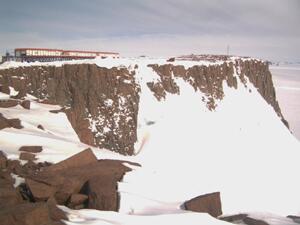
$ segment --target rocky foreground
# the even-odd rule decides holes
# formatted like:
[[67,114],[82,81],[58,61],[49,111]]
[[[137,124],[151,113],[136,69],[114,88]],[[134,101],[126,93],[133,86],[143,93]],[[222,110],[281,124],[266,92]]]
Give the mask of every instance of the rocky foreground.
[[[124,174],[132,169],[123,165],[124,162],[111,160],[97,160],[91,150],[88,149],[59,163],[52,165],[48,163],[34,163],[30,157],[27,157],[28,162],[22,166],[18,160],[8,160],[3,152],[0,153],[1,178],[0,183],[0,188],[1,192],[0,199],[0,218],[1,224],[29,224],[63,224],[60,220],[67,220],[67,216],[60,209],[56,207],[56,204],[63,205],[73,209],[81,209],[85,208],[112,211],[118,211],[119,199],[117,189],[117,182],[121,180]],[[25,146],[20,152],[33,155],[37,146]]]
[[[72,209],[95,209],[103,211],[118,211],[119,205],[118,183],[126,173],[132,170],[123,164],[128,163],[135,166],[141,166],[129,162],[113,160],[98,160],[89,148],[80,153],[56,164],[44,163],[35,163],[32,161],[33,157],[27,157],[28,162],[23,165],[17,160],[11,160],[7,159],[4,153],[0,151],[0,217],[1,225],[58,225],[68,221],[68,215],[56,205],[64,205]],[[196,212],[207,213],[214,217],[228,222],[237,223],[242,222],[248,225],[269,225],[266,222],[252,218],[246,214],[241,214],[230,216],[222,217],[222,209],[220,197],[220,192],[204,195],[188,200],[182,205],[182,209]],[[24,146],[20,151],[23,153],[34,155],[39,146]],[[297,221],[298,217],[290,217]]]

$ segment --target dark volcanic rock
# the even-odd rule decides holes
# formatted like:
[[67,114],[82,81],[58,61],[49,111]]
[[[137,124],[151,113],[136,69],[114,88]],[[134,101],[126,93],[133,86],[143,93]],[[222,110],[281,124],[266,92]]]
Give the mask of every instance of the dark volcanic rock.
[[13,128],[20,129],[24,127],[21,125],[21,121],[18,119],[9,119],[5,118],[0,112],[0,130],[6,128]]
[[43,201],[48,199],[52,196],[53,196],[55,192],[55,188],[49,185],[39,182],[27,178],[25,181],[34,198],[35,201]]
[[16,106],[20,103],[16,100],[8,99],[10,100],[0,100],[0,108],[8,108]]
[[[4,86],[11,86],[18,91],[21,97],[27,93],[37,97],[39,102],[50,104],[59,104],[66,115],[81,141],[90,145],[108,149],[126,155],[132,155],[134,151],[134,145],[137,140],[137,123],[140,87],[135,79],[134,72],[130,72],[124,68],[104,68],[91,64],[77,64],[58,67],[51,66],[21,67],[1,70],[0,84]],[[287,124],[282,115],[276,97],[271,75],[267,63],[256,60],[248,60],[238,59],[229,63],[229,56],[193,55],[176,58],[178,60],[188,59],[197,61],[202,59],[214,62],[220,60],[224,60],[223,64],[205,66],[197,65],[186,69],[182,66],[169,64],[163,65],[149,65],[159,76],[160,80],[147,83],[148,87],[159,101],[165,100],[167,93],[174,94],[180,94],[180,89],[176,82],[177,79],[182,79],[193,87],[195,91],[203,93],[202,100],[211,111],[217,107],[217,102],[224,97],[223,83],[227,83],[228,87],[237,88],[239,79],[246,86],[247,78],[251,81],[265,100],[272,106],[285,124]],[[237,71],[237,77],[233,74]]]
[[0,85],[0,92],[4,93],[9,95],[10,94],[10,90],[9,86],[5,85]]
[[243,222],[248,225],[269,225],[268,223],[262,220],[260,220],[254,219],[250,217],[247,217],[243,219]]
[[42,151],[43,150],[42,146],[23,146],[19,148],[19,151],[29,152],[34,153],[38,153]]
[[171,57],[173,58],[170,58],[166,61],[169,62],[174,62],[175,61],[175,57]]
[[105,176],[101,175],[102,176],[97,176],[90,179],[87,183],[85,189],[85,193],[87,193],[89,198],[88,203],[88,208],[100,210],[111,211],[118,211],[119,205],[119,199],[117,191],[117,180],[113,177],[109,175]]
[[21,174],[23,170],[19,160],[8,160],[7,164],[7,168],[9,172],[10,171],[14,173],[19,175],[20,174]]
[[[37,224],[40,225],[45,224],[43,225],[65,224],[60,220],[64,219],[67,220],[65,213],[58,208],[57,208],[55,200],[51,197],[56,189],[53,187],[28,178],[25,179],[25,183],[21,183],[18,187],[14,187],[15,179],[10,175],[14,173],[22,177],[31,176],[35,176],[41,167],[47,167],[48,163],[41,163],[37,164],[30,162],[22,166],[18,160],[8,160],[0,151],[0,159],[6,159],[6,164],[4,167],[0,167],[0,224],[7,225],[5,224],[14,225],[33,225]],[[44,202],[48,199],[47,203]]]
[[61,210],[56,206],[57,204],[56,200],[52,197],[48,199],[47,204],[49,211],[49,215],[52,220],[55,221],[68,220],[68,219],[64,212]]
[[97,162],[97,158],[96,157],[90,148],[87,149],[77,154],[72,156],[69,158],[51,166],[46,169],[49,171],[56,171],[60,170],[71,169],[76,167],[87,166],[87,167],[91,164]]
[[[122,161],[106,160],[102,160],[98,161],[90,149],[88,149],[56,164],[45,167],[39,172],[27,175],[26,183],[33,196],[34,199],[42,200],[46,200],[53,196],[58,203],[58,204],[69,205],[73,207],[73,208],[89,206],[89,202],[95,202],[96,207],[105,209],[107,208],[116,210],[118,205],[117,190],[117,182],[121,180],[124,174],[130,170],[128,167],[124,166]],[[86,203],[83,195],[89,196],[89,199]],[[99,203],[100,198],[108,203]],[[94,180],[95,177],[102,182],[98,183]],[[97,194],[95,198],[91,191]],[[96,191],[95,187],[99,188]]]
[[83,204],[88,200],[88,196],[83,194],[72,194],[69,201],[68,206],[68,207],[73,208],[75,208],[77,206],[85,205]]
[[5,169],[7,166],[7,158],[5,154],[1,151],[0,152],[0,170],[3,169]]
[[30,109],[30,104],[31,104],[29,100],[25,100],[23,101],[22,101],[20,105],[24,108],[26,109]]
[[87,144],[97,146],[128,155],[134,154],[134,144],[137,139],[137,121],[139,101],[139,86],[135,81],[135,77],[126,68],[101,68],[94,64],[82,64],[80,65],[64,65],[61,67],[47,66],[49,67],[21,67],[1,70],[0,84],[8,86],[12,86],[19,94],[18,98],[22,98],[27,93],[32,95],[38,98],[40,102],[56,104],[66,108],[65,112],[68,118],[81,141]]
[[248,215],[246,214],[238,214],[229,216],[222,217],[218,217],[218,219],[229,222],[233,222],[237,223],[238,222],[242,222],[244,218],[245,219]]
[[[243,60],[239,59],[234,62],[225,62],[221,65],[195,66],[186,69],[182,66],[169,64],[163,65],[147,65],[150,67],[160,76],[161,81],[151,82],[147,84],[149,88],[157,99],[161,100],[165,98],[167,92],[175,94],[181,92],[174,81],[174,78],[181,78],[192,86],[197,91],[199,91],[205,94],[206,98],[202,99],[207,105],[208,109],[212,110],[217,107],[215,100],[220,100],[224,98],[223,83],[225,81],[229,87],[237,89],[237,79],[234,75],[234,68],[238,74],[238,78],[246,87],[246,78],[248,78],[262,96],[274,109],[281,118],[284,124],[288,127],[288,123],[283,117],[277,101],[274,86],[272,81],[272,77],[266,62],[255,60]],[[228,60],[227,56],[192,55],[190,56],[186,56],[186,59],[198,61],[202,59],[210,61],[223,60]],[[185,59],[179,57],[180,60]]]
[[200,66],[194,66],[186,70],[183,66],[175,66],[171,64],[163,65],[147,65],[150,67],[161,77],[161,81],[153,82],[147,84],[150,89],[158,100],[165,98],[165,92],[176,94],[180,93],[179,87],[177,85],[174,80],[176,78],[181,78],[185,81],[189,83],[194,89],[202,92],[207,96],[207,100],[204,100],[210,110],[214,109],[216,107],[215,100],[224,98],[223,85],[223,81],[226,81],[229,87],[237,88],[237,81],[233,74],[233,64],[222,63],[222,65]]
[[[13,186],[13,180],[0,178],[0,211],[5,208],[9,207],[22,203],[22,198],[20,194]],[[1,218],[0,220],[1,222]]]
[[0,112],[0,130],[6,128],[10,127],[10,123],[9,123],[8,119],[6,119]]
[[21,121],[18,119],[8,119],[8,124],[9,122],[10,127],[18,129],[22,129],[24,127],[21,125]]
[[269,63],[256,60],[247,60],[245,61],[241,60],[237,60],[235,64],[236,67],[240,66],[240,70],[237,70],[240,79],[245,85],[246,83],[245,77],[246,78],[247,77],[250,81],[257,89],[258,91],[261,95],[274,109],[278,115],[278,116],[282,118],[283,123],[288,127],[288,123],[287,122],[284,118],[281,112],[278,102],[277,102],[275,90],[272,79],[272,76],[269,70],[268,64]]
[[36,127],[42,130],[45,130],[44,127],[40,124]]
[[27,152],[21,152],[19,157],[21,161],[22,160],[31,160],[32,161],[36,159],[34,154]]
[[218,217],[218,216],[222,215],[222,209],[221,204],[220,193],[218,192],[214,192],[216,193],[212,193],[204,195],[199,196],[188,201],[184,203],[184,209],[191,211],[198,212],[204,212],[209,214],[214,217]]
[[1,225],[42,225],[51,224],[51,220],[49,216],[49,211],[47,206],[46,203],[22,203],[24,204],[19,204],[15,206],[0,210],[0,217]]
[[295,223],[299,223],[300,225],[300,216],[299,216],[290,215],[286,217],[289,218],[295,222]]

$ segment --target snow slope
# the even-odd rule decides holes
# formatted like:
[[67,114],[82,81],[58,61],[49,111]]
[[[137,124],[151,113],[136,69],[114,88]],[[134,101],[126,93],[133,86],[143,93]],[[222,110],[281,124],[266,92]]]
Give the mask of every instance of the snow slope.
[[[254,86],[248,82],[247,87],[238,82],[238,90],[230,88],[224,83],[225,98],[219,102],[215,111],[209,111],[201,100],[202,92],[195,92],[193,88],[179,78],[175,81],[180,86],[180,95],[168,94],[165,101],[158,102],[145,83],[161,78],[147,65],[155,63],[162,64],[166,63],[165,59],[104,59],[86,60],[67,63],[95,63],[99,66],[110,68],[123,66],[133,70],[137,63],[136,77],[141,87],[138,121],[138,140],[136,144],[137,156],[127,157],[101,150],[93,149],[100,158],[115,158],[138,162],[143,166],[127,174],[119,185],[121,197],[120,213],[98,212],[91,210],[74,211],[66,209],[70,214],[71,224],[227,224],[203,214],[185,213],[179,208],[183,202],[199,195],[217,191],[221,191],[223,214],[233,214],[243,212],[252,212],[258,217],[264,217],[262,213],[270,213],[285,217],[291,214],[299,214],[300,184],[296,178],[300,169],[298,161],[300,157],[300,144],[282,123],[272,107],[265,102]],[[56,162],[88,147],[80,142],[63,113],[54,114],[47,111],[59,108],[55,106],[34,103],[33,110],[26,112],[18,106],[10,109],[1,109],[1,113],[10,118],[17,117],[24,121],[25,130],[5,129],[0,132],[1,147],[13,158],[17,156],[18,147],[25,144],[43,145],[45,149],[38,159]],[[187,68],[193,65],[207,65],[211,62],[176,61],[172,64],[182,64]],[[270,224],[281,224],[287,219],[269,220]],[[45,124],[45,132],[36,128],[37,123]],[[63,62],[56,62],[52,64],[59,67]],[[11,66],[5,64],[5,69]],[[12,65],[23,66],[24,64]]]

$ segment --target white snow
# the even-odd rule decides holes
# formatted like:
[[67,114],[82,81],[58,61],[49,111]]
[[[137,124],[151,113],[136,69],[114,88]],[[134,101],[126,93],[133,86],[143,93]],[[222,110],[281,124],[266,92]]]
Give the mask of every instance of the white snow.
[[204,224],[207,225],[228,225],[229,223],[217,220],[210,216],[206,214],[187,212],[183,212],[176,214],[167,214],[151,216],[143,216],[133,215],[106,211],[88,210],[71,210],[65,207],[59,207],[68,213],[68,217],[70,221],[64,221],[68,225],[86,224],[93,225],[114,225],[118,224],[127,225],[151,225],[156,224],[161,225],[165,224],[180,225],[187,225],[185,224],[194,225]]
[[[167,94],[165,101],[158,102],[146,84],[149,81],[161,79],[147,64],[166,64],[166,59],[104,59],[86,60],[66,63],[92,63],[109,68],[116,66],[132,68],[137,64],[136,77],[141,87],[138,121],[138,141],[135,145],[136,156],[126,157],[104,150],[93,149],[98,158],[122,159],[140,163],[143,167],[132,167],[133,171],[126,174],[123,181],[118,184],[121,198],[120,213],[85,210],[74,211],[63,207],[70,215],[70,221],[66,224],[228,224],[204,214],[186,212],[180,209],[183,202],[199,195],[217,191],[221,191],[222,205],[224,214],[233,214],[243,212],[257,212],[270,213],[281,216],[300,213],[300,184],[297,179],[300,168],[300,144],[283,124],[271,106],[266,103],[253,85],[248,84],[246,89],[243,84],[238,83],[238,90],[227,87],[224,82],[225,98],[218,102],[218,107],[211,113],[202,101],[203,94],[196,91],[179,77],[176,81],[180,88],[180,95]],[[8,118],[20,118],[25,128],[20,130],[6,129],[0,131],[1,148],[12,158],[18,158],[18,148],[23,145],[42,145],[44,149],[38,156],[39,160],[57,162],[88,147],[81,143],[63,113],[54,114],[47,111],[59,108],[56,106],[34,103],[32,110],[25,111],[20,106],[0,111]],[[197,62],[175,61],[174,64],[181,63],[187,68],[193,65],[207,65],[206,62]],[[1,65],[2,68],[27,65],[23,64]],[[47,129],[43,131],[35,127],[40,123]],[[59,67],[62,62],[48,63]]]
[[[24,108],[19,105],[11,108],[1,108],[1,112],[3,116],[9,119],[16,118],[20,118],[23,129],[6,128],[0,131],[0,140],[1,148],[7,153],[9,158],[18,160],[20,152],[18,150],[21,146],[28,145],[40,145],[43,147],[43,151],[37,155],[39,161],[57,162],[66,158],[82,150],[87,147],[79,141],[77,135],[71,126],[65,114],[63,113],[57,113],[57,114],[49,112],[51,110],[57,110],[61,107],[51,105],[43,104],[32,101],[30,110],[24,110]],[[45,130],[37,128],[38,125],[42,125]]]
[[20,184],[25,183],[25,179],[13,173],[11,173],[12,178],[16,179],[15,180],[14,184],[13,185],[15,188],[19,186]]

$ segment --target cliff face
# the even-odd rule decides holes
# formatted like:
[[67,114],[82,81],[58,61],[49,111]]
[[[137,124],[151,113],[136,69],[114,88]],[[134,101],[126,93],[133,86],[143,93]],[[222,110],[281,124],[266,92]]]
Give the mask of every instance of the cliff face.
[[64,65],[61,67],[21,67],[13,69],[2,70],[0,78],[1,85],[8,85],[14,87],[19,93],[19,98],[23,96],[27,93],[36,97],[42,102],[50,104],[57,104],[62,106],[62,111],[66,113],[68,118],[81,141],[87,144],[100,147],[105,148],[125,154],[132,154],[137,137],[136,131],[139,100],[139,87],[135,81],[134,76],[126,69],[108,68],[100,68],[95,65],[87,64],[79,65]]
[[[22,67],[0,70],[0,85],[14,87],[19,93],[17,97],[21,98],[27,93],[36,97],[42,102],[61,105],[68,118],[81,141],[87,144],[104,148],[127,155],[134,155],[134,145],[137,140],[137,122],[139,107],[140,84],[135,77],[135,72],[139,72],[143,77],[143,71],[137,67],[131,72],[126,68],[118,68],[114,67],[110,69],[101,67],[94,64],[67,64],[60,67],[47,66]],[[168,94],[180,94],[180,88],[176,82],[177,79],[181,79],[191,85],[195,91],[203,93],[202,100],[210,111],[217,107],[217,102],[225,97],[223,88],[224,82],[229,87],[237,89],[239,83],[247,86],[248,80],[254,85],[265,100],[272,106],[283,122],[287,125],[281,113],[276,97],[271,75],[267,64],[261,61],[236,59],[222,64],[202,65],[197,65],[187,68],[177,65],[171,64],[159,65],[154,63],[147,66],[158,74],[159,79],[147,82],[147,86],[158,101],[163,101]]]
[[[146,83],[148,86],[159,101],[166,97],[166,92],[173,94],[180,94],[180,90],[175,81],[176,78],[181,78],[192,86],[195,91],[199,91],[205,94],[206,98],[202,98],[202,101],[206,103],[208,108],[212,110],[217,107],[216,100],[222,100],[224,96],[223,86],[223,82],[226,82],[227,86],[233,88],[237,89],[238,85],[237,78],[247,87],[247,82],[246,78],[255,86],[261,95],[274,109],[287,127],[289,125],[283,117],[278,103],[276,99],[276,95],[271,73],[269,72],[268,63],[257,60],[244,60],[238,59],[233,62],[220,64],[221,65],[195,66],[185,69],[184,66],[175,66],[171,64],[163,65],[149,65],[160,77],[160,81]],[[233,76],[235,71],[238,77]]]

